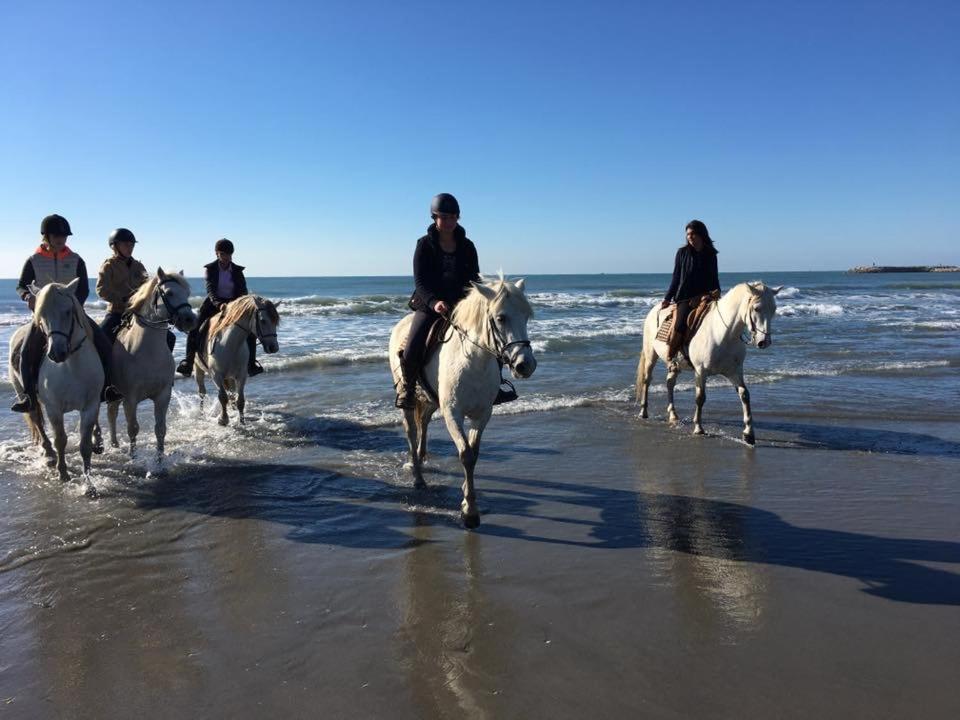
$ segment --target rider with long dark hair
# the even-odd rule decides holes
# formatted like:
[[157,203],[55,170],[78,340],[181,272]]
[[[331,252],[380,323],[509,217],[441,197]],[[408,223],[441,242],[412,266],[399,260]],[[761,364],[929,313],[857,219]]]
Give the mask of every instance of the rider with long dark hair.
[[720,291],[716,248],[704,223],[699,220],[692,220],[686,226],[686,242],[676,253],[672,280],[660,307],[667,308],[673,300],[676,304],[676,309],[669,347],[669,359],[673,358],[682,342],[687,325],[686,321],[691,307],[691,301],[714,291]]

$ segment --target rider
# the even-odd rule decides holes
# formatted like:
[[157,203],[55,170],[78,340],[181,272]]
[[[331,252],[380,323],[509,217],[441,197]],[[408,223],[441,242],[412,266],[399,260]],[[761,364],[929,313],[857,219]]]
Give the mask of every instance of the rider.
[[[129,307],[129,300],[139,287],[149,280],[150,276],[143,264],[131,256],[137,241],[133,233],[125,228],[117,228],[109,236],[108,243],[114,254],[104,261],[100,268],[96,288],[97,295],[108,303],[108,310],[100,325],[110,338],[111,342],[115,341],[124,315]],[[167,342],[172,352],[175,345],[176,338],[172,331],[167,330]]]
[[[185,376],[191,375],[196,352],[206,334],[208,319],[220,312],[223,305],[248,293],[243,267],[233,263],[232,258],[235,248],[230,240],[224,238],[216,241],[215,248],[217,260],[205,265],[205,276],[207,296],[200,308],[196,328],[188,333],[186,355],[178,366],[176,371]],[[263,372],[263,368],[256,359],[256,337],[250,334],[247,338],[248,354],[248,376],[254,376]]]
[[668,307],[672,301],[677,302],[673,328],[670,336],[668,360],[672,360],[682,343],[686,326],[686,322],[691,306],[691,301],[714,291],[720,292],[720,285],[718,276],[717,251],[704,223],[698,220],[692,220],[686,226],[686,242],[676,253],[674,270],[671,283],[661,304],[662,309]]
[[[51,282],[66,284],[79,277],[76,295],[82,306],[89,294],[88,276],[84,260],[66,246],[67,239],[72,233],[69,223],[64,217],[54,214],[44,218],[41,223],[41,243],[37,250],[24,264],[16,290],[32,312],[35,305],[35,298],[30,289],[31,283],[40,289]],[[24,395],[10,408],[16,412],[28,412],[35,406],[40,367],[43,359],[46,337],[37,324],[32,323],[29,331],[21,346],[20,369]],[[110,356],[112,348],[110,340],[97,324],[87,317],[92,330],[95,347],[103,365],[105,378],[100,400],[111,402],[119,400],[123,397],[112,384]]]
[[456,198],[447,192],[434,196],[431,205],[431,216],[434,222],[427,228],[427,234],[418,240],[413,260],[415,289],[409,305],[415,312],[403,353],[402,364],[403,377],[397,389],[396,406],[407,409],[415,407],[415,392],[430,327],[439,316],[448,316],[455,306],[466,294],[471,282],[480,282],[478,256],[475,246],[466,236],[464,228],[459,225],[460,209]]

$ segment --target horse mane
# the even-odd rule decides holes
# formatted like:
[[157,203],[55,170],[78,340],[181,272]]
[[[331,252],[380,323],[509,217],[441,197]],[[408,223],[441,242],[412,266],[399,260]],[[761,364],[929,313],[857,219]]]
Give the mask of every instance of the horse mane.
[[273,302],[258,295],[248,294],[226,303],[221,310],[220,314],[212,318],[209,331],[211,336],[222,329],[234,324],[241,322],[254,313],[258,308],[262,308],[266,313],[268,318],[277,326],[280,322],[280,317],[277,308]]
[[[159,282],[159,278],[156,274],[151,277],[149,281],[142,284],[130,298],[128,309],[134,312],[139,312],[147,301],[151,297]],[[181,273],[173,272],[165,273],[166,278],[171,278],[175,280],[183,287],[189,291],[189,285]]]
[[[489,332],[487,307],[488,301],[475,285],[471,285],[466,295],[455,307],[452,314],[452,320],[466,332],[484,336]],[[533,313],[532,307],[523,293],[516,290],[515,286],[509,281],[505,280],[501,272],[497,279],[483,283],[485,287],[498,291],[494,303],[503,296],[508,296],[520,302],[522,310],[532,317]]]
[[72,303],[74,307],[74,312],[81,327],[84,331],[87,339],[93,342],[93,331],[82,305],[74,292],[66,292],[66,286],[58,283],[50,283],[44,288],[50,288],[47,292],[43,294],[43,298],[39,298],[33,315],[33,321],[35,325],[42,311],[48,303],[48,299],[53,292],[60,296],[68,298]]

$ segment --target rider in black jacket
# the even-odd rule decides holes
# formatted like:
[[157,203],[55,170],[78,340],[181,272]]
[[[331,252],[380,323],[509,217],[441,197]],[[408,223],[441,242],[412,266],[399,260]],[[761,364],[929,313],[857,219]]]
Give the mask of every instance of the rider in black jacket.
[[414,256],[414,271],[415,289],[410,304],[415,313],[404,350],[402,362],[403,378],[397,389],[397,407],[413,408],[415,404],[415,390],[422,363],[426,340],[431,326],[439,316],[448,316],[458,302],[466,295],[471,283],[481,281],[476,247],[466,236],[465,230],[459,225],[460,209],[455,197],[447,193],[442,193],[432,198],[431,213],[434,223],[429,226],[425,235],[418,240]]
[[660,307],[667,308],[673,300],[677,305],[671,337],[675,340],[671,343],[669,355],[671,359],[678,349],[684,333],[691,300],[713,291],[720,291],[720,286],[718,274],[717,251],[704,223],[698,220],[693,220],[686,225],[686,242],[676,253],[674,270],[671,283]]
[[[233,263],[232,258],[235,248],[230,240],[224,238],[217,241],[215,248],[217,260],[205,265],[205,287],[207,295],[198,312],[197,326],[188,334],[187,341],[186,356],[178,365],[177,372],[188,377],[192,372],[195,354],[206,334],[208,320],[219,312],[223,305],[248,293],[243,267]],[[256,360],[256,337],[250,334],[247,339],[248,351],[248,377],[263,373],[263,368]]]

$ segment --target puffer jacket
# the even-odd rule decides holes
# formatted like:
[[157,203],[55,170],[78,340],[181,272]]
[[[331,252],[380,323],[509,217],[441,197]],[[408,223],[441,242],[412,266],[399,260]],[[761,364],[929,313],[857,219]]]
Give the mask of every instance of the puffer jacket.
[[85,302],[89,294],[89,283],[86,266],[82,258],[67,247],[58,252],[55,252],[42,244],[24,264],[16,290],[18,295],[25,300],[30,293],[30,286],[33,282],[39,289],[49,283],[67,284],[75,278],[80,278],[76,289],[76,295],[81,304]]

